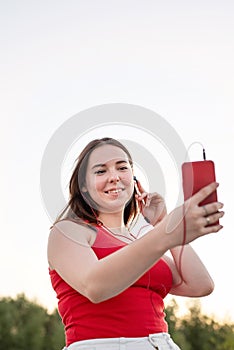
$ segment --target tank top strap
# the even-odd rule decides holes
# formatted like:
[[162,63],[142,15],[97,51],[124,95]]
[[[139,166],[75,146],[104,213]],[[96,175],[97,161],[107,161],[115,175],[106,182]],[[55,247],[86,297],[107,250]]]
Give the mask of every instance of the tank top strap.
[[104,228],[101,226],[96,226],[97,233],[96,234],[96,238],[92,246],[94,248],[107,248],[122,247],[128,244],[124,242],[115,237]]

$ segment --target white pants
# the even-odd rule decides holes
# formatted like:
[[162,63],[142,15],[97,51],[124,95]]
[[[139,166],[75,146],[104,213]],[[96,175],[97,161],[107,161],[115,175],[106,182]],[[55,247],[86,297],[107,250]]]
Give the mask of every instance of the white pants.
[[125,337],[117,338],[95,339],[80,341],[71,344],[62,350],[150,350],[154,349],[163,350],[181,350],[173,341],[168,333],[157,333],[147,336],[149,337],[129,338],[123,338]]

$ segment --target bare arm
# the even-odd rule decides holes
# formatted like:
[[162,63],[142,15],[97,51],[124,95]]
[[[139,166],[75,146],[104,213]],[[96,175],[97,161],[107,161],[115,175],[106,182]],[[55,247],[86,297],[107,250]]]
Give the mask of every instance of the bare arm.
[[[204,296],[209,294],[213,291],[214,287],[214,283],[206,268],[196,253],[190,245],[187,244],[182,247],[172,247],[170,250],[172,257],[172,259],[165,257],[170,267],[173,274],[173,285],[170,293],[176,295],[192,297],[197,297]],[[217,208],[215,204],[216,203],[206,204],[206,212],[211,213],[210,218],[212,218],[211,224],[224,215],[224,212],[217,213],[216,208],[220,209],[224,206],[219,202]],[[200,192],[194,196],[198,197],[198,203],[200,203]],[[185,216],[186,227],[188,223],[187,216]],[[213,228],[205,225],[204,229],[208,228],[211,230]],[[203,216],[199,220],[205,220],[207,219]],[[204,211],[203,207],[199,209]],[[193,205],[193,199],[191,204]],[[187,229],[185,234],[187,235]],[[189,202],[186,204],[189,205]]]
[[[166,251],[180,245],[183,240],[183,208],[179,207],[169,214],[164,217],[162,221],[143,237],[127,246],[102,259],[98,260],[92,249],[89,245],[89,232],[84,232],[80,236],[79,242],[74,242],[78,232],[71,229],[65,234],[61,234],[58,228],[54,228],[50,235],[48,245],[48,258],[49,262],[65,281],[75,289],[95,303],[106,300],[122,292],[136,281],[162,257]],[[211,184],[199,192],[187,206],[186,211],[187,230],[186,235],[186,244],[199,237],[212,232],[217,232],[221,229],[220,225],[209,227],[204,227],[204,218],[202,215],[202,210],[197,204],[217,188],[215,184]],[[221,217],[221,213],[210,215],[211,222],[215,222]],[[213,212],[217,212],[220,207],[218,203],[213,204]],[[65,227],[62,231],[66,231]]]
[[[209,294],[213,291],[214,287],[214,283],[208,272],[206,268],[196,253],[190,245],[186,245],[183,247],[176,247],[171,249],[172,258],[166,256],[164,258],[170,267],[173,275],[173,285],[170,293],[174,295],[184,296],[191,297],[199,297],[204,296]],[[180,262],[180,254],[181,256],[181,265]],[[179,270],[181,266],[181,272]]]
[[[76,232],[80,237],[78,243],[69,237],[72,229],[69,222],[63,222],[63,228],[58,224],[51,231],[48,244],[48,258],[50,264],[68,284],[95,303],[103,301],[112,297],[120,293],[131,285],[151,267],[164,254],[167,249],[167,245],[163,238],[164,234],[160,229],[156,232],[153,230],[140,239],[103,258],[98,260],[92,248],[88,246],[87,234],[84,228],[77,225]],[[81,236],[79,229],[84,230]],[[69,229],[69,233],[63,234]]]

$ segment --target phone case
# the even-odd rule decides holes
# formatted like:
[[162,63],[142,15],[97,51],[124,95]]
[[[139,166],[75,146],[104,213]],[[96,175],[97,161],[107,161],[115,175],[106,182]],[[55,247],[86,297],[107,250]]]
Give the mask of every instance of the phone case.
[[[210,160],[203,160],[205,161],[186,162],[182,164],[182,178],[183,182],[184,200],[186,200],[202,188],[211,183],[216,181],[215,168],[214,162]],[[198,204],[201,206],[208,204],[208,203],[217,202],[217,191],[215,191],[206,198]]]

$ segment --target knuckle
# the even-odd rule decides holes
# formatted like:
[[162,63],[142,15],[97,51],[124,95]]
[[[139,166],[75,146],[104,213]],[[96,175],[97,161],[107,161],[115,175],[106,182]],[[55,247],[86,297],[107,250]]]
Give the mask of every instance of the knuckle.
[[203,236],[206,232],[205,227],[203,226],[201,226],[199,230],[199,236]]
[[202,190],[201,188],[200,193],[205,195],[209,193],[209,189],[206,187],[202,188]]
[[204,225],[204,218],[203,217],[199,217],[197,221],[197,225],[200,227],[203,227]]
[[218,232],[220,230],[220,226],[218,225],[214,225],[212,229],[212,232]]
[[215,212],[219,210],[220,209],[218,203],[214,203],[213,202],[212,207],[213,212]]
[[200,190],[200,194],[204,197],[206,197],[210,194],[211,190],[210,192],[210,188],[211,187],[207,186],[205,187]]

